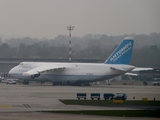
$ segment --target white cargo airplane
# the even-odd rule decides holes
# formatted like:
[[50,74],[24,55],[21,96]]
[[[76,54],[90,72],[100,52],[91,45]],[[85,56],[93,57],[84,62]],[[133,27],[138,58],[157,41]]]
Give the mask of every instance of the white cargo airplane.
[[31,81],[44,82],[56,82],[60,81],[62,82],[79,83],[91,82],[100,81],[112,78],[123,74],[133,70],[135,67],[131,65],[127,65],[130,63],[134,41],[132,37],[126,37],[122,42],[113,52],[109,57],[104,63],[67,63],[47,62],[23,62],[18,65],[10,70],[9,73],[10,76],[16,78],[23,80]]

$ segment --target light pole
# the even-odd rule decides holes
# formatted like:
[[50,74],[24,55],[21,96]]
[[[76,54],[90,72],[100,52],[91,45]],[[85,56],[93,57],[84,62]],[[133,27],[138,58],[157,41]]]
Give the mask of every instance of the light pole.
[[68,26],[67,25],[67,30],[69,30],[69,39],[70,37],[69,42],[69,62],[71,62],[72,55],[71,54],[72,49],[71,48],[71,32],[74,28],[74,26],[70,26],[72,25]]

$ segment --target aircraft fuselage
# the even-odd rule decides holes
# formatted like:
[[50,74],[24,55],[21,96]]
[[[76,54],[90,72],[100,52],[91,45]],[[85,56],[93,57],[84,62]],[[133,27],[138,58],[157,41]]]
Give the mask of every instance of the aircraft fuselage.
[[[118,65],[109,64],[105,64],[87,63],[54,63],[36,62],[23,62],[9,71],[10,76],[11,76],[19,79],[31,81],[31,80],[38,81],[48,81],[52,82],[59,81],[68,81],[72,82],[83,81],[88,82],[99,81],[108,79],[124,74],[124,73],[132,70],[133,68],[134,70],[134,66],[128,65],[124,65],[116,64]],[[37,77],[34,78],[34,79],[30,76],[26,76],[22,74],[41,65],[45,66],[52,66],[54,67],[55,65],[61,67],[61,66],[65,66],[65,69],[55,69],[50,71],[46,71],[42,73]],[[120,71],[111,69],[111,67],[117,67],[122,68],[126,71]]]

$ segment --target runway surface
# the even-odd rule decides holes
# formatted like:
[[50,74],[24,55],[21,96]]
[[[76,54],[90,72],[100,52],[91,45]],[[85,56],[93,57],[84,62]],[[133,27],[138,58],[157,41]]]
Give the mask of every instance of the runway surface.
[[[76,97],[76,93],[87,93],[87,99],[90,99],[90,93],[101,93],[101,99],[103,99],[102,95],[104,94],[102,93],[126,93],[128,97],[127,98],[127,99],[132,101],[134,96],[136,100],[140,100],[143,98],[148,98],[148,100],[152,100],[155,98],[156,100],[160,100],[160,86],[143,86],[135,85],[137,86],[129,85],[113,85],[107,86],[109,85],[104,85],[85,87],[65,86],[60,86],[42,85],[33,84],[29,85],[9,85],[2,83],[0,83],[0,113],[10,114],[13,113],[18,114],[16,113],[23,112],[32,112],[46,110],[112,110],[117,109],[115,110],[122,109],[135,109],[133,108],[129,108],[107,107],[89,106],[69,105],[65,105],[58,100],[59,99],[77,99]],[[0,114],[0,118],[2,117]]]

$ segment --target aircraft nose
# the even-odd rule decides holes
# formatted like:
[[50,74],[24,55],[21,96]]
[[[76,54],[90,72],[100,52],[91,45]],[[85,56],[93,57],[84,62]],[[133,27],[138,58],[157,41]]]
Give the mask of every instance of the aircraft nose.
[[7,73],[10,75],[13,73],[13,68]]
[[9,76],[13,77],[13,76],[15,73],[15,68],[13,68],[8,72]]

